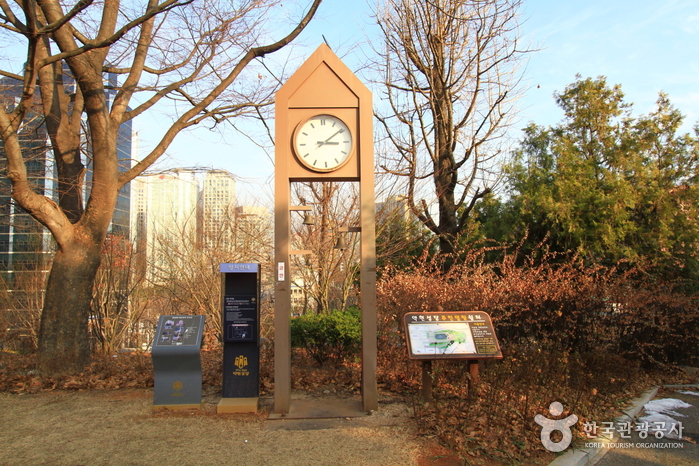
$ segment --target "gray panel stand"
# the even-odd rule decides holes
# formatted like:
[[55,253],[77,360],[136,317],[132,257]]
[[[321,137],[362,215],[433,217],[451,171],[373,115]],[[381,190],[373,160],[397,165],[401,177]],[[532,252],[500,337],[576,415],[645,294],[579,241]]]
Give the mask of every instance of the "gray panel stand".
[[154,408],[181,409],[200,409],[202,401],[202,369],[200,353],[205,319],[204,316],[180,315],[167,315],[159,318],[155,337],[152,348],[152,359],[154,370]]

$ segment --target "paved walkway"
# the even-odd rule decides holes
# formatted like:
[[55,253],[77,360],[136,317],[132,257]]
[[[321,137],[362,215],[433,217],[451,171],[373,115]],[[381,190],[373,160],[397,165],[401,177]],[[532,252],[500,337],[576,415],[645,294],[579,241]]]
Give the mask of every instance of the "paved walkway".
[[[699,413],[699,396],[688,394],[683,394],[677,391],[665,396],[659,396],[655,398],[671,398],[680,400],[692,405],[692,407],[677,409],[676,412],[687,417],[682,417],[674,415],[670,416],[682,424],[684,440],[671,439],[667,438],[657,439],[650,433],[645,439],[640,438],[638,432],[632,432],[630,439],[620,439],[615,448],[609,450],[597,464],[597,466],[654,466],[658,465],[681,466],[699,465]],[[697,392],[696,388],[683,390]]]

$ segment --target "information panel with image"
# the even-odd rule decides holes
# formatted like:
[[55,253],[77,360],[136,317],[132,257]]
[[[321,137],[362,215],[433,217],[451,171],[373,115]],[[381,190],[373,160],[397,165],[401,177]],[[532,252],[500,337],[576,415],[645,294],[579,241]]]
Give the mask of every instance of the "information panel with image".
[[156,330],[156,334],[154,342],[154,346],[184,346],[201,345],[201,339],[203,330],[204,320],[204,316],[186,315],[178,316],[161,316]]
[[436,313],[409,313],[405,315],[404,320],[409,353],[409,357],[413,359],[466,359],[503,358],[489,314],[482,312],[438,312]]

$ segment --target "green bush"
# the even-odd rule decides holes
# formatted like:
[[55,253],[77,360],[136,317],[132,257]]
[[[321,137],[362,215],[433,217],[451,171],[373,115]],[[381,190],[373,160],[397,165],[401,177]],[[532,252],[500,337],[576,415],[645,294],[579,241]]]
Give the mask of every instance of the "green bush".
[[341,359],[358,352],[361,344],[361,317],[360,312],[355,306],[345,311],[334,311],[329,314],[308,314],[292,319],[291,324],[291,346],[297,348],[305,348],[318,364],[322,365],[331,358]]

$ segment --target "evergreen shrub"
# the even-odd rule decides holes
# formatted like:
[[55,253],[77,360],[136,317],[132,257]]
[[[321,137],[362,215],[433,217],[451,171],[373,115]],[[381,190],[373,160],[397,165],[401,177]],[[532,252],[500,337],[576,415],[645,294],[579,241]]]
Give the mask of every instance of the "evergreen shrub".
[[357,354],[361,345],[361,315],[359,309],[354,306],[344,311],[335,310],[328,314],[304,314],[291,320],[291,345],[295,348],[305,348],[309,354],[320,366],[332,358],[341,359]]

